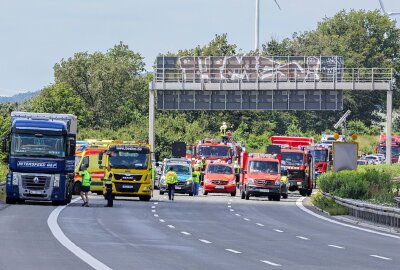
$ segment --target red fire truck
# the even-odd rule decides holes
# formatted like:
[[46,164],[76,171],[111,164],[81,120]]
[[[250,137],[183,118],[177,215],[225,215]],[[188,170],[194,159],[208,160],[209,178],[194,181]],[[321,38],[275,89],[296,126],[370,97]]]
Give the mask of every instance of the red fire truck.
[[328,147],[320,146],[321,145],[317,145],[312,147],[311,148],[311,153],[314,159],[315,165],[315,176],[317,177],[321,174],[327,172],[329,168],[329,157],[330,151]]
[[303,196],[310,196],[315,185],[315,172],[314,174],[315,166],[313,157],[308,147],[313,144],[313,139],[304,137],[275,136],[271,136],[271,143],[282,147],[281,152],[281,170],[287,170],[288,177],[289,191],[294,191],[299,190],[299,193]]
[[232,162],[240,159],[240,155],[242,147],[240,143],[230,142],[223,142],[219,140],[213,139],[205,139],[198,141],[196,145],[192,145],[191,152],[191,157],[196,159],[194,161],[200,161],[204,157],[207,161],[211,161],[218,160],[226,162]]
[[[399,158],[400,154],[400,136],[392,136],[391,153],[391,162],[394,163],[398,163]],[[386,136],[385,134],[381,134],[379,139],[379,143],[376,149],[376,153],[378,154],[382,154],[386,156]]]
[[288,196],[286,181],[281,181],[281,168],[278,158],[273,155],[261,154],[250,154],[246,152],[242,154],[241,165],[242,171],[240,184],[239,186],[241,194],[241,198],[244,199],[249,200],[250,196],[259,197],[266,197],[270,200],[280,201],[281,197],[286,199]]

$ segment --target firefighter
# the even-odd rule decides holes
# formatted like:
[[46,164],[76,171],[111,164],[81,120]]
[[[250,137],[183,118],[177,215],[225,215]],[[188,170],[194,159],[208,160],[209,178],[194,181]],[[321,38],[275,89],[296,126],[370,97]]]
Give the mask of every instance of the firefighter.
[[223,122],[223,123],[220,128],[220,135],[222,139],[223,142],[226,143],[227,143],[228,140],[227,135],[227,126],[226,122]]
[[105,180],[105,186],[106,190],[105,197],[107,201],[107,205],[104,206],[107,207],[113,207],[113,203],[112,186],[112,173],[109,173],[108,177]]
[[178,181],[178,179],[177,175],[174,171],[173,167],[170,167],[168,173],[166,174],[165,181],[167,183],[168,187],[168,192],[169,200],[174,200],[175,186],[175,185]]
[[195,171],[193,173],[193,194],[194,196],[198,196],[200,183],[201,174],[200,170],[200,166],[198,166],[197,164],[193,167],[195,167]]
[[207,159],[206,161],[205,157],[202,157],[201,161],[200,162],[200,166],[202,174],[201,175],[201,184],[203,184],[204,180],[204,174],[207,164]]
[[240,167],[237,160],[236,159],[234,163],[235,179],[237,187],[239,187],[240,175]]

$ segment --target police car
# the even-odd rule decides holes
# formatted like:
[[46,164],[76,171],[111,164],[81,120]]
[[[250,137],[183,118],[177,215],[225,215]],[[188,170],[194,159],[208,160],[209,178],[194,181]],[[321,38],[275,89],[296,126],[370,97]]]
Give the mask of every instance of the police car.
[[167,185],[165,181],[165,177],[170,167],[173,167],[174,172],[176,173],[178,178],[178,182],[175,186],[175,193],[189,194],[189,196],[193,196],[193,184],[191,160],[184,158],[172,158],[164,160],[163,167],[161,177],[159,182],[159,186],[160,196],[169,191],[168,190]]

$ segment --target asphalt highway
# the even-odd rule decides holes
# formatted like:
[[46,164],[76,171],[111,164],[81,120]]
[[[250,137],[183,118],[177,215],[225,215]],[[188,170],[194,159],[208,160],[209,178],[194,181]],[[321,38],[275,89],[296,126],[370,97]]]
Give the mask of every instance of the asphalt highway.
[[166,196],[159,196],[156,191],[154,198],[149,202],[142,202],[136,199],[119,199],[114,202],[114,208],[104,208],[105,201],[102,196],[91,196],[89,208],[82,207],[79,200],[64,208],[51,206],[45,203],[30,203],[23,205],[12,205],[0,210],[0,269],[148,269],[323,269],[400,269],[400,237],[391,237],[340,225],[323,220],[303,211],[296,204],[300,197],[294,194],[290,195],[288,199],[277,202],[259,198],[252,198],[248,201],[235,197],[211,194],[207,196],[192,197],[177,194],[174,201],[169,201]]

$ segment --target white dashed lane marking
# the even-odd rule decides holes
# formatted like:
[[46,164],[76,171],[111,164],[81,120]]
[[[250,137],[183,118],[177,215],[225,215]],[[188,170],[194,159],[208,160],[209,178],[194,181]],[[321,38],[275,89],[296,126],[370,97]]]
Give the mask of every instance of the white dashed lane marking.
[[156,206],[151,206],[152,209],[156,208]]
[[391,258],[383,257],[384,256],[373,255],[369,255],[372,257],[384,260],[393,260]]
[[255,224],[261,227],[264,227],[264,225],[260,223],[257,223]]
[[212,242],[209,241],[204,239],[199,239],[199,241],[200,241],[207,244],[211,244]]
[[159,215],[158,214],[154,214],[154,217],[159,217]]
[[234,214],[239,217],[242,215],[238,214]]
[[158,202],[154,202],[155,205],[158,205]]
[[152,210],[153,213],[157,211],[156,210]]
[[225,250],[233,253],[238,254],[243,253],[241,252],[236,250],[230,249],[225,249]]
[[172,225],[167,225],[169,228],[174,229],[176,227]]
[[278,229],[275,229],[273,230],[279,233],[283,233],[283,231]]
[[246,221],[250,221],[250,219],[246,218],[242,218]]
[[228,208],[231,208],[231,205],[228,205]]
[[282,265],[275,263],[274,263],[270,261],[265,260],[261,260],[261,262],[268,264],[272,266],[277,266],[278,267]]
[[192,235],[189,233],[184,231],[180,232],[185,235]]
[[327,246],[339,249],[343,249],[345,248],[340,246],[334,245],[329,245]]
[[161,219],[158,220],[163,223],[165,222],[165,220]]
[[230,209],[231,212],[234,212],[234,209]]
[[297,236],[295,237],[303,240],[309,240],[311,239],[301,236]]

